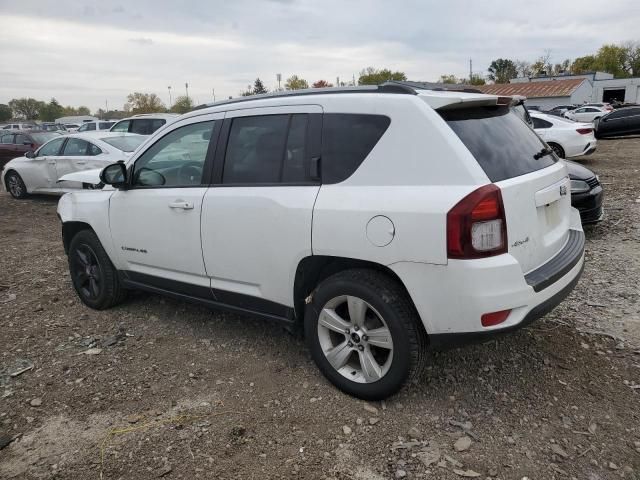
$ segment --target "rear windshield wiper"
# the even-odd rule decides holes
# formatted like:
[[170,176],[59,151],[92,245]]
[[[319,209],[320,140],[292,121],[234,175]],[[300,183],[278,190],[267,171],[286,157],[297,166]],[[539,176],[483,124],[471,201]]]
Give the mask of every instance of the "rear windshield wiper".
[[537,153],[533,155],[534,160],[538,160],[542,158],[547,155],[549,155],[553,153],[553,150],[550,149],[545,147]]

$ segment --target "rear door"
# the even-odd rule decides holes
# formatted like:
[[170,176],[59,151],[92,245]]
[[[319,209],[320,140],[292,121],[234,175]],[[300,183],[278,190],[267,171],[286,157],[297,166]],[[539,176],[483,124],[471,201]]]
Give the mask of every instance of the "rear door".
[[518,259],[524,274],[545,263],[559,251],[567,240],[570,228],[581,228],[572,224],[570,196],[570,182],[565,168],[553,153],[547,153],[545,144],[513,113],[506,106],[460,109],[440,112],[443,117],[479,163],[491,181],[500,187],[505,208],[509,253]]
[[[87,153],[90,143],[83,139],[71,137],[67,141],[60,156],[56,160],[56,173],[58,179],[64,175],[86,169],[88,161]],[[65,181],[56,183],[57,188],[82,188],[82,183],[78,182]]]
[[301,259],[311,254],[311,227],[313,208],[319,189],[319,182],[312,179],[310,172],[311,159],[319,155],[322,107],[315,105],[248,109],[227,112],[215,164],[213,185],[205,195],[202,213],[202,232],[203,252],[207,273],[211,279],[211,286],[218,301],[281,316],[285,315],[286,307],[293,307],[293,286],[296,266]]

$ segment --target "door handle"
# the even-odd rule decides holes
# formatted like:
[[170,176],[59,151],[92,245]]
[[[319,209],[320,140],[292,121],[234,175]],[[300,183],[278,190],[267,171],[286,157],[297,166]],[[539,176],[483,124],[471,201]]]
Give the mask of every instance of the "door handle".
[[76,164],[80,165],[84,165],[88,162],[84,161],[76,161]]
[[170,203],[169,204],[169,208],[175,209],[179,209],[188,210],[194,209],[194,205],[193,203],[180,200],[177,200]]
[[47,163],[51,165],[55,165],[56,164],[55,160],[48,160]]

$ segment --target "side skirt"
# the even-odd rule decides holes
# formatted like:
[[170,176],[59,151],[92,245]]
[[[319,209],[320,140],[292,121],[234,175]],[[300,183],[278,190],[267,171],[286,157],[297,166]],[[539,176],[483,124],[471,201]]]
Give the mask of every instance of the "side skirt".
[[214,295],[214,291],[205,287],[197,286],[132,272],[120,272],[120,280],[125,288],[145,291],[204,306],[214,310],[222,310],[251,316],[280,323],[289,331],[297,331],[297,324],[293,308],[251,296],[230,292],[216,290]]

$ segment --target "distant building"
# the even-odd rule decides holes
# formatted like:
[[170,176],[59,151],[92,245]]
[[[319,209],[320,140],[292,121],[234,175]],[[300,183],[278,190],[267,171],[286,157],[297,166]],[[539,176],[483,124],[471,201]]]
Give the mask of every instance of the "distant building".
[[485,93],[500,95],[522,95],[528,98],[527,104],[545,109],[558,105],[569,104],[578,104],[594,102],[613,102],[640,103],[640,78],[630,78],[616,79],[613,75],[603,72],[592,72],[579,75],[561,75],[553,77],[543,76],[518,78],[511,80],[509,84],[502,84],[488,85],[476,87]]
[[62,117],[55,119],[55,123],[60,124],[76,124],[80,125],[86,122],[96,121],[100,120],[96,117],[87,115],[78,115],[76,116],[70,116]]

